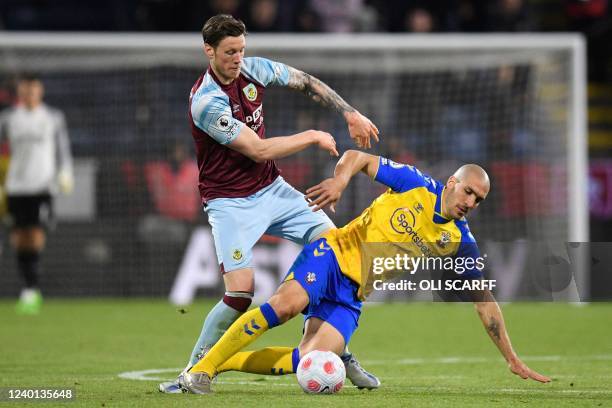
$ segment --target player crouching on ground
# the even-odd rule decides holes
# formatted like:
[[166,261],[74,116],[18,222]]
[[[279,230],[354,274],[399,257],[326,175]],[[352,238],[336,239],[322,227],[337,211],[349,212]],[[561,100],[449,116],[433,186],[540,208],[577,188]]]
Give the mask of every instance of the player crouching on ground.
[[[372,271],[361,272],[361,244],[387,242],[415,247],[413,253],[429,256],[468,257],[478,258],[480,254],[474,238],[469,230],[465,216],[487,197],[490,187],[488,175],[480,166],[470,164],[462,166],[444,184],[431,178],[412,166],[401,165],[386,159],[356,151],[347,151],[337,164],[334,176],[309,189],[306,196],[315,211],[329,205],[332,212],[352,177],[360,171],[391,188],[373,202],[361,215],[343,228],[331,230],[320,239],[306,246],[298,257],[275,294],[263,305],[246,313],[233,324],[214,347],[196,364],[179,378],[179,383],[185,392],[210,393],[210,380],[219,373],[232,370],[261,374],[286,374],[295,372],[300,357],[312,350],[330,350],[340,355],[357,327],[363,301],[368,294]],[[489,290],[471,292],[478,314],[489,335],[507,362],[511,372],[525,379],[529,378],[546,383],[551,379],[532,370],[521,361],[513,349],[506,330],[501,310]],[[293,318],[304,310],[306,320],[303,338],[297,348],[271,347],[256,351],[238,352],[266,331]],[[418,239],[397,227],[398,211],[416,207],[420,210],[411,211],[410,229],[419,235]],[[482,279],[482,272],[474,267],[457,276],[463,279]],[[451,237],[442,245],[435,245],[436,241],[441,235]]]

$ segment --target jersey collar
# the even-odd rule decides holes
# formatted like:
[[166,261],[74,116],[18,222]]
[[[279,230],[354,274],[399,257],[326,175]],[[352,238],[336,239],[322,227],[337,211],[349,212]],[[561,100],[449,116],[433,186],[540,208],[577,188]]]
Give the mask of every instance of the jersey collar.
[[438,185],[436,189],[436,201],[434,209],[433,221],[437,224],[445,224],[452,220],[450,220],[444,217],[441,212],[441,207],[443,196],[445,189],[445,185],[439,182],[438,181]]

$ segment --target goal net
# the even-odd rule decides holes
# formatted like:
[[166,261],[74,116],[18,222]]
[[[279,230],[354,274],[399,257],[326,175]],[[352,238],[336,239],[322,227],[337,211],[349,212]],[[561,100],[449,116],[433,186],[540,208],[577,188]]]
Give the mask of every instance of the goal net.
[[[413,165],[443,181],[461,164],[474,161],[489,171],[493,187],[485,203],[470,218],[471,229],[480,242],[549,242],[588,241],[586,177],[584,42],[576,35],[460,36],[357,35],[349,36],[302,35],[252,35],[247,38],[247,56],[261,56],[283,62],[321,78],[381,129],[381,141],[371,152]],[[206,226],[206,218],[199,206],[193,166],[177,159],[183,150],[193,159],[192,143],[186,114],[189,89],[207,63],[202,52],[199,35],[69,34],[32,33],[19,35],[5,34],[0,39],[0,79],[7,89],[15,76],[24,71],[36,71],[45,83],[47,103],[65,111],[75,161],[77,188],[74,195],[57,199],[58,227],[51,233],[43,261],[43,285],[48,293],[62,295],[167,295],[181,265],[194,230]],[[268,137],[295,133],[309,128],[325,130],[334,135],[342,152],[353,146],[341,116],[288,89],[270,88],[265,99],[264,112]],[[278,162],[285,178],[301,191],[331,175],[335,161],[313,148]],[[345,193],[333,219],[340,226],[359,214],[383,188],[357,176]],[[0,295],[16,294],[20,282],[5,238],[0,262]],[[214,252],[208,251],[200,261],[215,269]],[[208,291],[219,291],[221,281],[213,279]],[[281,264],[267,268],[280,275]],[[275,247],[278,243],[263,242],[262,246]]]

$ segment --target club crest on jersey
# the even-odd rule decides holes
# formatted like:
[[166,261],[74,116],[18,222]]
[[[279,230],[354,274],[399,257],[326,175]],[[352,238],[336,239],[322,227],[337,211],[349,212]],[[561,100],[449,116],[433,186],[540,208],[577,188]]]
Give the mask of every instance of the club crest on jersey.
[[239,261],[243,258],[243,254],[242,254],[241,250],[237,249],[236,248],[233,252],[232,258],[237,261]]
[[314,283],[316,280],[316,274],[313,272],[308,272],[306,276],[306,282],[310,284]]
[[446,231],[443,231],[442,230],[440,239],[437,241],[437,245],[442,248],[445,248],[448,243],[449,243],[451,238],[451,234],[450,233]]
[[245,95],[249,101],[255,101],[257,97],[257,90],[254,84],[251,83],[242,89]]

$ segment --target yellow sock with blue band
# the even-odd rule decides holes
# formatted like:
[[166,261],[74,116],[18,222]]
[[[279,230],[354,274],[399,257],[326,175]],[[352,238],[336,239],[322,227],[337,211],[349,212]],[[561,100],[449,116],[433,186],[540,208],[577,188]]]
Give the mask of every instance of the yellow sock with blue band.
[[218,373],[229,371],[237,371],[256,374],[267,375],[282,375],[295,373],[299,360],[299,352],[297,348],[283,347],[269,347],[254,351],[239,352],[232,356],[217,369]]
[[212,378],[217,372],[219,367],[231,357],[245,347],[250,344],[262,335],[265,331],[278,325],[279,321],[277,315],[269,304],[266,303],[257,308],[250,310],[237,319],[227,330],[221,338],[202,359],[191,368],[189,372],[203,372],[207,374]]

